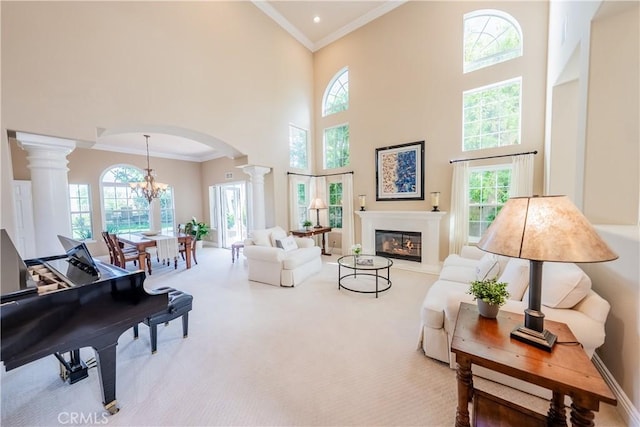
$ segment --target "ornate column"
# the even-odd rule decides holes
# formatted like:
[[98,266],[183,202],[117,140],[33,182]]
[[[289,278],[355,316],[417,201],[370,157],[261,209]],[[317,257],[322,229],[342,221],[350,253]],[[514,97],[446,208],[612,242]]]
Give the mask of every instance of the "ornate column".
[[68,161],[66,156],[74,150],[76,146],[74,141],[53,137],[17,132],[16,138],[21,148],[27,151],[28,167],[31,173],[32,196],[36,252],[37,256],[45,256],[63,253],[57,235],[71,236],[71,231],[67,167]]
[[249,221],[248,228],[249,230],[262,229],[266,228],[265,198],[264,185],[264,176],[271,171],[271,168],[260,166],[249,165],[242,167],[243,172],[250,176],[251,190],[251,196],[249,210],[251,214],[248,219]]

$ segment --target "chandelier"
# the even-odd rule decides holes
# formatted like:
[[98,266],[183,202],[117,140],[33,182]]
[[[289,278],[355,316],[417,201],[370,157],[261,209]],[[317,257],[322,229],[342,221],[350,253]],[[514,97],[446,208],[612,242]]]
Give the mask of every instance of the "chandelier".
[[156,182],[149,164],[149,145],[148,143],[149,135],[143,135],[146,140],[147,166],[146,171],[147,172],[142,182],[131,182],[130,185],[135,192],[141,191],[143,196],[151,203],[154,198],[158,198],[169,186],[166,184]]

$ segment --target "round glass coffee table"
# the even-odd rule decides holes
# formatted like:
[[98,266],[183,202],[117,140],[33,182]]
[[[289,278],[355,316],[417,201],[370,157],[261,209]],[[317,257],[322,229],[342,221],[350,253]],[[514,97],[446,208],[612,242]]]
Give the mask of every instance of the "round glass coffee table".
[[[365,293],[374,293],[377,299],[379,293],[388,290],[392,285],[390,278],[390,268],[393,264],[392,260],[383,256],[371,255],[364,255],[349,255],[343,256],[338,259],[338,289],[343,288],[352,292]],[[355,289],[345,286],[343,280],[351,277],[355,279],[360,276],[371,276],[375,278],[375,290],[365,290]],[[347,269],[346,274],[343,274],[342,268]],[[386,270],[386,278],[383,272]]]

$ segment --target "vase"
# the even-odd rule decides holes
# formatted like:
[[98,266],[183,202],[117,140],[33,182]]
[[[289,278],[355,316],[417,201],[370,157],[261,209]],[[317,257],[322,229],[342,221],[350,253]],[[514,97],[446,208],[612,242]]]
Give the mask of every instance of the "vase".
[[197,250],[201,250],[203,247],[203,240],[196,240],[196,248]]
[[480,299],[477,299],[477,303],[479,312],[481,316],[488,318],[496,318],[499,311],[500,306],[498,305],[490,304]]

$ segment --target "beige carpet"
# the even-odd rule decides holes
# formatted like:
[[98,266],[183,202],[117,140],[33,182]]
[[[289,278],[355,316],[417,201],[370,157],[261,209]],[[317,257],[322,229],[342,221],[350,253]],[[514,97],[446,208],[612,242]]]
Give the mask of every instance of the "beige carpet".
[[[244,258],[232,265],[229,250],[207,248],[198,253],[199,264],[186,271],[182,262],[176,270],[158,265],[146,282],[148,287],[172,286],[192,294],[194,298],[189,337],[183,340],[179,319],[159,328],[158,352],[151,356],[148,328],[141,324],[139,340],[133,340],[130,332],[120,338],[118,347],[117,394],[120,412],[112,417],[104,415],[96,369],[91,369],[89,378],[73,385],[63,383],[58,376],[58,362],[51,356],[1,375],[2,426],[100,425],[127,426],[245,425],[330,426],[449,426],[454,424],[456,401],[455,372],[446,365],[429,359],[416,349],[419,324],[419,307],[434,276],[392,269],[393,287],[378,298],[337,289],[337,256],[325,257],[323,271],[296,288],[281,288],[248,281]],[[547,404],[542,400],[478,379],[476,385],[546,413]],[[606,406],[596,416],[597,425],[624,426],[614,408]],[[84,358],[94,355],[91,349],[82,349]]]

